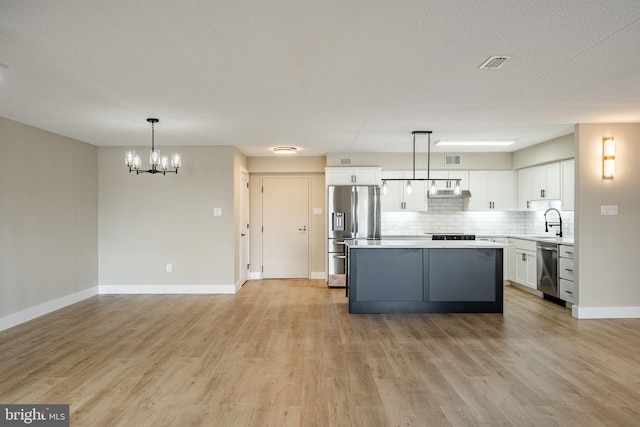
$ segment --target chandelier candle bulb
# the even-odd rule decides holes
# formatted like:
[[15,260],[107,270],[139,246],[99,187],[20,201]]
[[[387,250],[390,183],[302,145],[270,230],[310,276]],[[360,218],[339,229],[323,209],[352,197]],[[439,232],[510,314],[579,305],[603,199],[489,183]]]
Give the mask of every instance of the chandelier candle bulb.
[[[161,155],[160,150],[155,150],[154,131],[154,125],[160,121],[156,118],[148,118],[147,121],[151,124],[152,134],[152,145],[149,158],[151,169],[147,170],[141,169],[142,164],[140,156],[136,154],[134,150],[127,150],[125,154],[125,165],[129,168],[129,172],[136,171],[136,175],[143,173],[155,174],[159,173],[163,175],[167,173],[173,173],[177,174],[179,166],[181,168],[181,157],[179,153],[172,153],[170,157],[165,155]],[[169,170],[170,167],[175,170]]]

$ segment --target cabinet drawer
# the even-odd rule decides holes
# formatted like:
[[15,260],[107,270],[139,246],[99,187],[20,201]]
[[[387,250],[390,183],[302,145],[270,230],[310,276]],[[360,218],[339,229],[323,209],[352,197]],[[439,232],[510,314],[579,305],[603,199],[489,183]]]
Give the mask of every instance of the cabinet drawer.
[[567,280],[574,281],[574,260],[566,258],[559,258],[559,263],[558,267],[559,269],[558,274],[561,279],[565,279]]
[[559,255],[560,257],[574,259],[574,248],[573,246],[563,245],[559,245]]
[[518,239],[513,239],[513,246],[514,246],[518,249],[520,249],[526,251],[536,252],[537,248],[537,244],[536,241],[532,240]]
[[574,282],[563,279],[559,279],[559,297],[563,300],[571,303],[575,303],[574,290]]

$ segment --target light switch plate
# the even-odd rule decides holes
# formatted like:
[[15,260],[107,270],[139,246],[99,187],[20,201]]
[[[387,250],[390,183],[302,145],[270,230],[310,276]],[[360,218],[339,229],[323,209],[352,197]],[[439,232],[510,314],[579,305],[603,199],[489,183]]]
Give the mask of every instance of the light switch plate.
[[214,216],[222,216],[222,208],[214,208],[213,212]]
[[609,215],[618,215],[618,205],[602,205],[601,208],[601,214],[602,216]]

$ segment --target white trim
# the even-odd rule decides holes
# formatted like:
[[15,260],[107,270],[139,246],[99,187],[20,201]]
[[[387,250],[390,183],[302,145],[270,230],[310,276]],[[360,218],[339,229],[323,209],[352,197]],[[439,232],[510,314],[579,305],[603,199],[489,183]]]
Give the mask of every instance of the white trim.
[[322,271],[318,272],[311,272],[310,277],[310,279],[326,279],[326,272]]
[[262,273],[260,272],[250,272],[249,275],[249,280],[261,280],[262,278]]
[[0,319],[0,331],[2,331],[60,309],[94,296],[98,295],[98,287],[92,287],[87,289],[46,302],[26,309],[16,313],[11,314]]
[[99,294],[235,294],[236,289],[236,285],[99,285]]
[[572,316],[579,319],[598,319],[621,318],[640,318],[640,306],[607,307],[580,307],[576,305],[572,305]]

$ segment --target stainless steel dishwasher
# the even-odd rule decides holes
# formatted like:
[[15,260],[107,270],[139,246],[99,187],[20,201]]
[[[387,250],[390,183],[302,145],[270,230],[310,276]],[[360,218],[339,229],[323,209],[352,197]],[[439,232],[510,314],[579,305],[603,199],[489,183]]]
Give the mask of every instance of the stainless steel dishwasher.
[[558,269],[558,247],[557,243],[538,241],[537,244],[537,289],[543,293],[555,297],[559,297],[558,282],[558,277],[557,273]]

